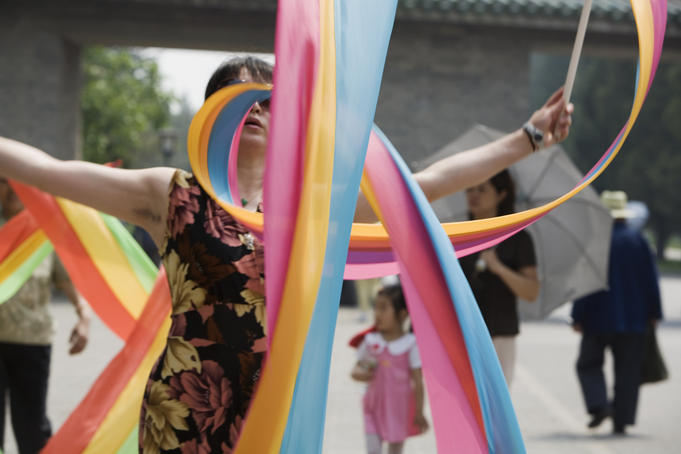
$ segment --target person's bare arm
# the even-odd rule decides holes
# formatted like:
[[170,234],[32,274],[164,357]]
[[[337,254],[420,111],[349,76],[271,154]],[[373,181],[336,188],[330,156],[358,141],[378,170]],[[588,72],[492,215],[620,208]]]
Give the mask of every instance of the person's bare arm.
[[530,267],[522,268],[517,272],[516,272],[509,268],[505,267],[506,268],[498,273],[501,279],[509,286],[516,296],[526,301],[531,302],[535,301],[539,297],[540,287],[536,267]]
[[[533,148],[526,134],[520,129],[495,141],[480,147],[455,154],[434,163],[425,169],[413,175],[423,191],[427,199],[431,202],[448,195],[483,182],[487,180],[497,173],[532,153]],[[377,219],[366,197],[360,191],[355,216],[355,222],[374,223]]]
[[139,170],[118,169],[81,161],[61,161],[31,146],[9,139],[0,137],[0,175],[34,186],[46,192],[75,201],[140,226],[147,230],[157,244],[161,243],[165,229],[168,204],[168,196],[167,192],[174,170],[170,168],[155,168]]
[[429,426],[423,412],[425,396],[421,368],[417,369],[412,369],[411,372],[412,385],[414,390],[415,406],[414,424],[420,429],[421,433],[427,432]]
[[369,382],[373,380],[374,374],[374,369],[370,367],[365,363],[359,360],[355,365],[351,373],[351,376],[354,380],[362,382]]
[[[481,183],[523,158],[533,153],[533,146],[522,128],[488,144],[450,156],[431,165],[414,176],[427,198],[431,202],[450,194]],[[562,87],[552,95],[543,106],[532,115],[529,121],[536,127],[545,132],[543,144],[547,147],[565,139],[569,133],[573,105],[566,106],[562,98],[563,92]],[[365,196],[360,193],[355,214],[355,222],[375,222],[376,218]]]
[[507,168],[516,162],[530,155],[533,151],[532,146],[526,134],[520,129],[495,141],[477,148],[458,153],[434,163],[425,169],[415,174],[415,178],[429,201],[433,201],[453,193],[484,182],[500,171]]
[[76,354],[82,351],[86,346],[89,338],[90,320],[90,311],[88,306],[84,299],[76,289],[71,280],[65,268],[57,257],[53,256],[53,267],[51,279],[55,287],[61,291],[73,305],[77,315],[78,319],[71,333],[69,340],[69,354]]
[[494,249],[492,248],[482,252],[480,258],[484,260],[489,270],[497,275],[511,290],[517,297],[529,302],[536,300],[539,295],[540,287],[536,266],[529,266],[523,267],[516,271],[510,268],[500,261]]
[[70,347],[69,354],[75,354],[80,353],[86,346],[89,338],[90,318],[90,310],[82,297],[68,278],[55,282],[55,286],[64,294],[74,307],[78,318],[76,324],[72,330],[69,340]]

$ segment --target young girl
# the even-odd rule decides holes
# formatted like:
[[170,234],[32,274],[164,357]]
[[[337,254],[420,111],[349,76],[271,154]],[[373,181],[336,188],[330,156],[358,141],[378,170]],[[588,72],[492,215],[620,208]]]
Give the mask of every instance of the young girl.
[[351,374],[353,379],[369,383],[363,402],[363,407],[368,454],[380,454],[383,441],[388,442],[388,454],[401,454],[404,442],[408,436],[420,434],[427,430],[428,423],[423,414],[424,392],[421,370],[421,363],[414,334],[404,331],[404,324],[408,316],[405,300],[400,284],[383,287],[377,294],[374,307],[375,323],[375,331],[367,333],[359,347],[358,360]]

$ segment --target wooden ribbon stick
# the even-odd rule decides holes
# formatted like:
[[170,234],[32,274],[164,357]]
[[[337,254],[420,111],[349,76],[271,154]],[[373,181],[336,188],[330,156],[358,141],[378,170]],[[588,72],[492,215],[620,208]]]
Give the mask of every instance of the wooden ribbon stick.
[[577,33],[569,65],[565,84],[564,95],[564,100],[567,105],[570,101],[571,93],[573,88],[577,69],[582,49],[592,4],[592,0],[585,0],[578,26]]

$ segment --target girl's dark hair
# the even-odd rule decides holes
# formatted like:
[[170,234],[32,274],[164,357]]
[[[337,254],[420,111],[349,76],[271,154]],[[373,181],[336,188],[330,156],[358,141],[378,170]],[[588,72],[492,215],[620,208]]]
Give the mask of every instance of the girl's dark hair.
[[505,169],[492,177],[489,181],[494,187],[498,194],[505,191],[506,196],[502,199],[497,208],[497,214],[498,216],[511,214],[515,212],[515,185],[509,171]]
[[244,57],[235,57],[228,60],[221,64],[213,74],[207,84],[205,92],[205,99],[208,99],[213,93],[226,86],[231,82],[238,79],[242,68],[246,68],[254,80],[261,83],[272,83],[273,67],[268,63],[256,57],[250,56]]
[[406,302],[401,285],[399,284],[394,284],[385,286],[378,291],[377,296],[383,296],[389,299],[393,306],[396,315],[403,310],[407,310]]

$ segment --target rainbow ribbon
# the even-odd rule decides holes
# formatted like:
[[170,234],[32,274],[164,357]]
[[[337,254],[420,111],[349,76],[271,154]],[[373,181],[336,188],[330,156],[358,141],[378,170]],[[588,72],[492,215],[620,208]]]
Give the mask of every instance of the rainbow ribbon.
[[[509,215],[489,219],[443,224],[444,229],[455,248],[457,256],[461,257],[495,245],[533,223],[553,209],[568,200],[597,178],[616,156],[630,132],[639,114],[646,96],[652,84],[661,54],[666,25],[667,5],[666,0],[632,0],[631,4],[636,22],[639,41],[639,58],[636,79],[636,86],[632,110],[625,124],[611,145],[578,185],[562,196],[540,207]],[[378,276],[387,271],[396,269],[389,239],[381,226],[355,225],[353,229],[346,278],[361,278],[367,276]]]
[[[137,243],[117,219],[78,204],[51,196],[31,187],[10,182],[27,209],[2,227],[0,247],[0,274],[24,256],[28,257],[17,270],[29,269],[36,253],[30,254],[31,245],[37,242],[49,253],[52,247],[48,238],[55,244],[55,248],[77,288],[104,322],[125,341],[125,345],[98,378],[86,396],[44,448],[43,453],[85,452],[90,453],[137,453],[139,414],[145,386],[151,369],[165,346],[170,323],[170,296],[164,271],[160,273]],[[0,286],[1,291],[4,287],[6,280]]]
[[[236,190],[230,189],[228,164],[235,162],[238,125],[253,103],[270,96],[269,87],[247,84],[233,86],[210,98],[196,116],[190,128],[188,143],[190,159],[195,175],[206,191],[227,210],[265,240],[268,247],[265,259],[268,276],[266,283],[268,320],[278,320],[269,327],[270,355],[236,452],[315,452],[321,450],[325,401],[330,355],[337,308],[332,302],[338,300],[354,210],[389,38],[397,1],[367,3],[357,0],[338,2],[313,2],[299,0],[279,4],[276,49],[277,58],[288,63],[284,71],[281,66],[275,68],[274,83],[289,88],[272,92],[272,125],[266,166],[280,171],[268,173],[264,189],[269,223],[263,228],[262,217],[237,206]],[[264,437],[259,427],[267,427],[271,436]],[[288,153],[272,153],[275,147]]]
[[11,185],[41,230],[50,240],[76,287],[98,315],[112,331],[124,340],[128,338],[141,314],[157,275],[157,269],[117,219],[65,199],[58,198],[12,180]]
[[363,190],[388,231],[399,263],[401,278],[422,359],[438,449],[442,453],[460,452],[473,453],[500,452],[520,453],[525,451],[506,384],[485,324],[471,290],[454,254],[447,237],[423,193],[397,152],[378,129],[371,142],[367,159]]
[[65,452],[98,454],[103,453],[130,454],[138,453],[138,434],[140,411],[144,392],[152,366],[159,357],[165,346],[170,325],[170,295],[164,271],[161,270],[145,307],[122,349],[105,369],[92,386],[85,397],[43,449],[41,454],[60,454]]
[[28,211],[23,211],[15,216],[0,229],[0,303],[6,302],[19,290],[32,274],[35,269],[53,250],[52,246],[45,235],[39,228]]
[[422,352],[439,452],[525,452],[505,383],[477,306],[455,258],[495,245],[534,222],[591,183],[616,156],[638,115],[659,61],[666,22],[666,0],[632,0],[639,38],[639,68],[632,112],[618,137],[580,184],[561,197],[541,207],[502,217],[440,225],[408,170],[386,138],[378,131],[371,137],[363,187],[383,225],[353,224],[348,241],[357,183],[375,107],[376,95],[396,3],[379,5],[351,2],[298,1],[279,2],[276,59],[287,64],[275,68],[274,88],[272,92],[271,132],[267,158],[264,198],[267,224],[261,214],[248,212],[237,204],[236,160],[238,127],[253,102],[270,97],[270,87],[252,84],[227,87],[210,98],[192,122],[188,142],[190,160],[198,181],[224,208],[266,242],[268,331],[270,350],[262,378],[236,452],[320,452],[330,352],[343,267],[345,276],[355,278],[381,275],[400,270]]

